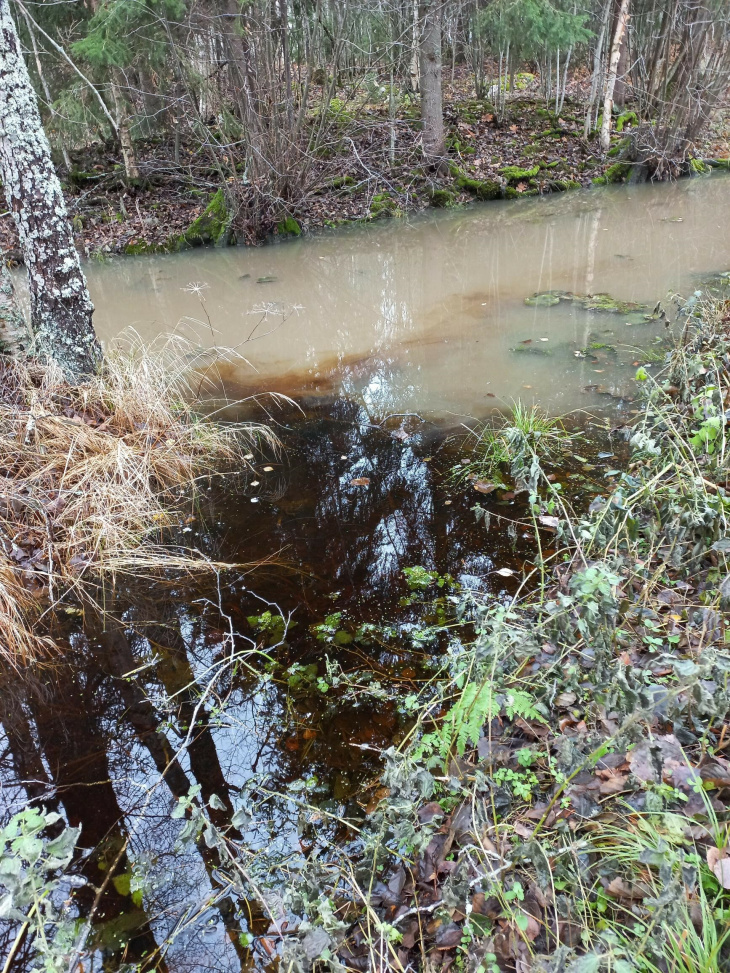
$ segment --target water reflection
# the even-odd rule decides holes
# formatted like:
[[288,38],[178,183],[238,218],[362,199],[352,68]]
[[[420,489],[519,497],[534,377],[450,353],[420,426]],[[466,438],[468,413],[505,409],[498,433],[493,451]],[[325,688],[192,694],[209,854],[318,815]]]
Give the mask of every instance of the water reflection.
[[[208,250],[156,258],[122,259],[88,269],[100,332],[107,340],[131,324],[146,338],[182,326],[201,344],[239,347],[251,362],[228,377],[239,391],[269,390],[325,396],[356,393],[371,411],[481,414],[491,393],[504,402],[533,396],[555,412],[596,405],[601,399],[583,389],[598,382],[609,386],[621,380],[617,361],[597,367],[573,354],[592,340],[616,344],[620,360],[630,362],[636,353],[629,346],[645,346],[663,331],[663,325],[628,326],[620,315],[593,314],[567,304],[552,308],[525,307],[526,295],[555,287],[580,293],[609,292],[622,299],[653,304],[671,292],[694,291],[696,274],[727,269],[730,258],[723,229],[730,215],[728,180],[717,174],[707,179],[686,180],[670,186],[619,187],[509,203],[492,203],[408,220],[397,220],[261,249]],[[518,355],[511,350],[521,341],[547,339],[544,355]],[[202,290],[189,287],[192,281],[206,284]],[[380,361],[382,376],[369,366]]]

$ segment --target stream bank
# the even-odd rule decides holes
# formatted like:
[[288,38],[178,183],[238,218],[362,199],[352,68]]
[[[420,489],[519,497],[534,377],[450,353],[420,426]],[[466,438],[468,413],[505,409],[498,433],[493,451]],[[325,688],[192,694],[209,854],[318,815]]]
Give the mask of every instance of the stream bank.
[[[420,108],[407,100],[399,104],[393,118],[386,103],[350,101],[343,91],[328,108],[335,133],[316,157],[307,161],[306,187],[293,202],[281,204],[277,215],[261,226],[249,221],[250,191],[243,185],[233,193],[231,187],[246,174],[231,167],[228,155],[222,160],[209,148],[227,139],[214,123],[207,132],[206,143],[174,144],[171,139],[141,137],[136,146],[141,179],[128,182],[117,147],[98,143],[70,152],[73,168],[59,168],[80,254],[88,256],[175,252],[203,245],[217,246],[292,238],[311,231],[414,214],[430,208],[459,208],[476,201],[518,198],[562,192],[604,184],[631,182],[633,167],[624,157],[636,115],[630,108],[616,118],[610,151],[602,158],[596,132],[586,140],[583,133],[586,93],[579,78],[570,83],[571,94],[558,117],[538,98],[539,78],[527,73],[517,75],[517,90],[507,100],[503,116],[488,99],[474,97],[467,72],[460,67],[446,92],[445,115],[449,164],[441,174],[424,165],[420,139]],[[723,114],[697,150],[697,160],[709,158],[720,167],[728,168],[728,120]],[[0,217],[0,246],[12,263],[21,260],[10,212]],[[708,175],[711,169],[698,160],[687,173]]]

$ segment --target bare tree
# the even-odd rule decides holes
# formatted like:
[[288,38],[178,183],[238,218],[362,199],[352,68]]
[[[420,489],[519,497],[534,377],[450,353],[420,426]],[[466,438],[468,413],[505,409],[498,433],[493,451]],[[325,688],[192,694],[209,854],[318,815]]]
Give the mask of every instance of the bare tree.
[[442,45],[441,41],[442,21],[442,6],[440,0],[428,0],[421,9],[420,61],[421,73],[420,83],[421,99],[421,113],[423,124],[423,146],[426,157],[435,163],[446,155],[442,95]]
[[8,0],[0,0],[0,174],[8,206],[16,224],[28,273],[32,326],[36,354],[57,361],[69,378],[93,371],[99,363],[101,352],[92,324],[93,307],[75,246],[60,183],[52,163],[50,147],[42,126],[36,96],[23,56]]
[[605,155],[610,146],[611,119],[614,101],[614,92],[618,73],[618,69],[624,37],[629,17],[629,0],[621,0],[616,20],[616,24],[609,57],[609,65],[606,83],[600,141],[601,150]]

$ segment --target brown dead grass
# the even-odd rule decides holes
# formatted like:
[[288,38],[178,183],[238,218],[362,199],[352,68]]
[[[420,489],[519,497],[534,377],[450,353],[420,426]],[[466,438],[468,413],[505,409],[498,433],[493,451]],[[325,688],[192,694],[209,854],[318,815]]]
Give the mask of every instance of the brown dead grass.
[[[0,654],[14,665],[25,664],[49,648],[42,619],[47,612],[92,598],[102,580],[115,572],[210,569],[211,565],[199,553],[170,545],[170,529],[179,524],[199,479],[228,468],[244,468],[248,451],[263,445],[276,448],[277,439],[265,425],[218,423],[201,417],[200,360],[187,344],[174,337],[151,349],[134,340],[108,355],[100,375],[71,387],[56,368],[0,357]],[[209,384],[212,367],[205,361]]]

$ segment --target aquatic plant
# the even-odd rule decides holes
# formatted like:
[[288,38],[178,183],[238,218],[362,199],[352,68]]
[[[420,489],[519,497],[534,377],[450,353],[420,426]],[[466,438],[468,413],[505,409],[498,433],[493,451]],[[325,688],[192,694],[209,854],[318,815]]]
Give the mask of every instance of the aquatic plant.
[[455,482],[493,480],[501,483],[506,471],[515,481],[522,482],[530,477],[533,460],[542,463],[556,458],[573,437],[560,417],[551,417],[537,404],[528,406],[518,401],[507,415],[496,420],[477,425],[470,432],[466,442],[471,454],[467,461],[453,467],[452,475]]
[[195,352],[188,343],[175,336],[148,346],[133,336],[109,350],[99,374],[72,387],[54,367],[0,357],[0,462],[3,472],[0,500],[0,627],[2,651],[10,662],[20,663],[49,648],[38,621],[44,610],[76,612],[104,578],[121,571],[201,570],[209,567],[203,556],[173,539],[175,529],[182,526],[201,477],[215,475],[225,468],[245,468],[248,451],[259,446],[276,447],[277,439],[265,425],[217,422],[203,416],[201,394],[214,385],[215,359]]

